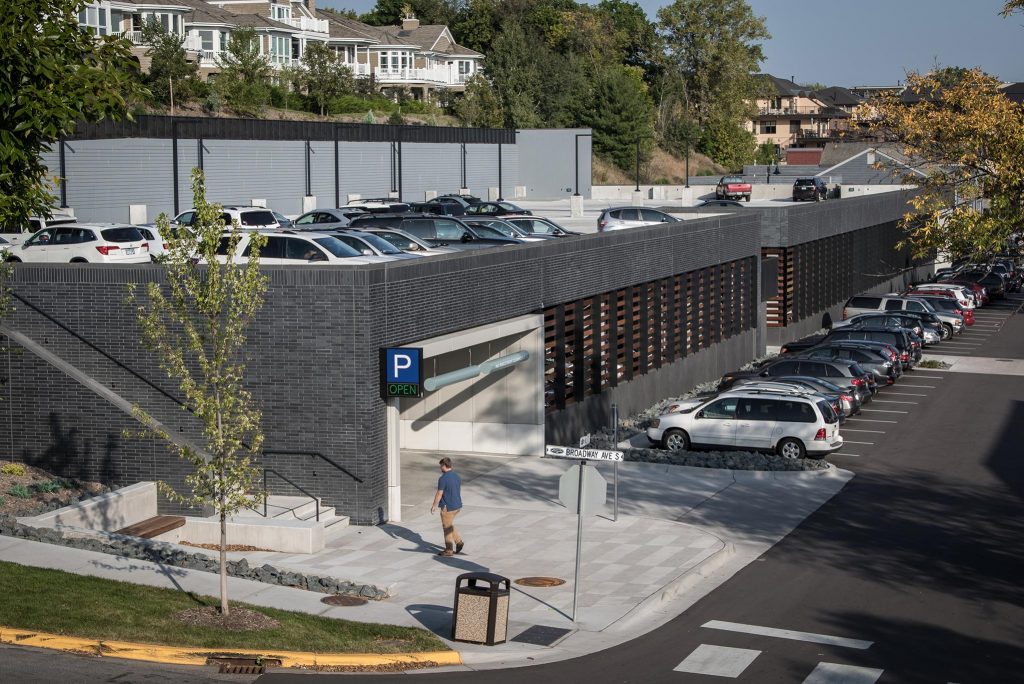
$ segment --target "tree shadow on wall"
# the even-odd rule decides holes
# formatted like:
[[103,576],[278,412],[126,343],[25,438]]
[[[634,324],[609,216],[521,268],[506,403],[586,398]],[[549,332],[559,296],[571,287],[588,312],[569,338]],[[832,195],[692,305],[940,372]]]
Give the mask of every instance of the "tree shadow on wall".
[[104,484],[112,484],[117,478],[113,460],[114,453],[120,446],[120,441],[117,435],[112,432],[107,432],[100,456],[95,454],[91,440],[81,438],[80,430],[72,425],[65,427],[65,422],[61,415],[52,411],[48,418],[50,437],[49,444],[42,452],[34,453],[26,447],[22,452],[22,460],[29,465],[39,468],[63,477],[87,480],[97,479]]

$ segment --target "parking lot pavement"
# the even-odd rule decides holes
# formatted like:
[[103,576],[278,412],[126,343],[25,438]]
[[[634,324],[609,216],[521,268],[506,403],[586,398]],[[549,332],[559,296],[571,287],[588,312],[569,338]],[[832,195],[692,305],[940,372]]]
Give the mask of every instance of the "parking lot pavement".
[[[845,442],[844,448],[829,459],[838,465],[855,468],[858,460],[884,455],[886,435],[896,430],[901,423],[927,408],[930,396],[939,391],[951,372],[961,372],[1024,375],[1024,351],[1015,345],[1006,345],[1008,337],[999,335],[1009,325],[1024,332],[1024,319],[1019,314],[1024,304],[1024,294],[1010,294],[1005,299],[975,311],[976,323],[963,334],[925,350],[923,358],[951,363],[950,369],[916,369],[907,373],[894,385],[881,388],[872,402],[857,415],[849,418],[841,429]],[[995,358],[995,353],[1015,354],[1016,359]]]

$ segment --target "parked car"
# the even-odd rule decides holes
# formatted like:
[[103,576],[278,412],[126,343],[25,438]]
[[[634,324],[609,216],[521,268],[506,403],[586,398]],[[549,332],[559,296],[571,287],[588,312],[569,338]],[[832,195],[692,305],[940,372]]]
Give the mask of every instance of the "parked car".
[[976,283],[985,287],[991,299],[1001,299],[1005,296],[1006,288],[1004,281],[999,275],[988,270],[976,270],[974,271],[965,271],[958,274],[956,281],[960,282],[964,281]]
[[[263,230],[280,230],[280,225],[272,211],[263,207],[243,206],[222,206],[221,219],[227,227],[233,226],[236,221],[242,229]],[[183,226],[192,226],[197,219],[195,209],[190,209],[180,213],[172,219],[171,223]],[[147,227],[152,227],[152,224],[147,224]]]
[[877,383],[890,385],[895,383],[897,376],[893,361],[878,351],[859,347],[855,345],[848,345],[835,341],[805,351],[799,354],[798,358],[834,360],[845,360],[855,362],[862,368],[873,373]]
[[735,448],[773,451],[788,459],[811,457],[820,459],[842,447],[844,439],[839,435],[838,415],[823,397],[751,392],[738,390],[698,402],[692,407],[655,418],[647,429],[647,437],[653,443],[670,450],[684,450],[696,446],[716,448]]
[[967,309],[975,309],[978,304],[975,298],[974,291],[967,286],[954,283],[922,283],[913,286],[900,295],[903,296],[920,293],[925,294],[936,292],[947,292],[953,295],[962,308]]
[[954,335],[962,333],[965,319],[961,316],[951,316],[943,310],[937,310],[929,301],[921,297],[905,297],[898,295],[859,295],[849,298],[843,308],[842,318],[846,319],[861,313],[897,311],[903,311],[935,314],[942,322],[945,331],[941,339],[948,339]]
[[374,234],[346,228],[329,232],[333,236],[363,256],[383,256],[398,260],[417,259],[422,255],[401,250],[385,239]]
[[161,237],[157,228],[145,226],[136,226],[148,244],[150,257],[154,261],[158,261],[167,255],[169,252],[170,245]]
[[12,262],[109,263],[142,263],[151,261],[148,242],[136,226],[122,224],[76,224],[44,228],[19,245],[9,247],[6,260]]
[[504,237],[500,238],[484,236],[475,231],[472,227],[453,217],[444,217],[433,215],[404,213],[402,214],[374,214],[353,219],[350,227],[362,229],[364,227],[382,227],[397,228],[422,239],[435,246],[450,247],[460,250],[486,248],[522,244],[521,240]]
[[41,230],[50,227],[64,226],[77,223],[77,218],[71,215],[57,210],[49,217],[40,217],[34,216],[30,217],[28,223],[24,225],[4,226],[0,227],[0,239],[4,239],[8,244],[15,245],[19,244]]
[[952,330],[959,333],[966,327],[974,326],[975,319],[972,310],[962,309],[954,298],[935,294],[931,295],[921,294],[907,296],[908,297],[925,303],[934,309],[935,315],[942,323],[944,332],[942,339],[948,339],[947,334]]
[[[839,415],[841,424],[851,414],[846,411],[841,392],[828,392],[795,383],[756,380],[748,379],[740,379],[733,386],[733,390],[784,393],[790,393],[807,396],[814,395],[824,397],[833,409]],[[665,413],[672,413],[674,404],[665,409]],[[847,395],[846,397],[851,403],[853,400],[852,396]],[[721,393],[713,392],[716,396]]]
[[361,208],[370,213],[401,213],[408,212],[412,209],[409,204],[396,199],[386,198],[372,198],[366,199],[352,200],[341,209]]
[[470,206],[481,203],[483,200],[476,196],[472,195],[450,194],[436,196],[433,201],[443,203],[450,203],[457,204],[463,208],[463,211]]
[[483,236],[494,237],[505,237],[518,239],[527,242],[541,242],[555,239],[554,236],[544,235],[537,235],[526,232],[510,222],[497,218],[474,218],[470,216],[465,218],[464,222],[475,229]]
[[[357,265],[393,261],[391,256],[370,256],[362,254],[330,234],[310,232],[293,233],[265,232],[266,241],[259,254],[260,265]],[[250,243],[255,231],[245,231],[240,235],[234,258],[235,263],[247,263],[250,252]],[[231,235],[223,235],[217,253],[218,261],[226,261]]]
[[292,227],[293,221],[284,215],[279,212],[272,210],[272,213],[278,222],[282,229],[287,229]]
[[465,216],[466,212],[463,206],[456,202],[441,202],[434,200],[424,202],[416,202],[410,203],[410,211],[418,213],[427,213],[460,217]]
[[521,215],[532,215],[532,212],[524,209],[510,202],[504,201],[480,201],[465,208],[466,214],[472,216],[482,215],[497,216],[501,216],[510,214]]
[[[818,378],[806,376],[784,376],[773,378],[773,381],[816,390],[826,396],[838,394],[843,410],[847,416],[855,415],[861,411],[862,402],[858,396],[855,386],[846,384],[835,383]],[[748,381],[737,380],[737,384]]]
[[828,193],[827,185],[821,178],[815,177],[810,178],[799,178],[794,181],[792,196],[793,201],[813,200],[814,202],[827,199]]
[[549,219],[540,217],[532,216],[508,215],[501,218],[512,223],[529,234],[538,235],[550,235],[556,237],[565,237],[569,236],[580,235],[581,233],[567,229]]
[[312,210],[301,215],[293,221],[293,227],[304,229],[313,226],[317,229],[323,224],[329,224],[333,227],[347,226],[353,218],[370,213],[365,209],[358,207],[349,207],[347,208],[325,208]]
[[748,202],[751,200],[752,187],[751,183],[746,181],[741,176],[723,176],[716,186],[715,194],[715,198],[721,200],[726,200],[730,199],[735,200],[742,199]]
[[681,222],[681,219],[672,216],[661,211],[645,207],[632,206],[611,208],[604,210],[597,219],[597,226],[599,232],[651,225]]
[[859,314],[851,318],[833,323],[833,330],[848,326],[902,327],[911,329],[918,335],[923,337],[929,332],[935,336],[928,339],[929,343],[938,342],[941,338],[942,323],[933,314],[912,312],[884,312]]
[[839,384],[847,384],[853,386],[859,400],[863,403],[870,401],[873,391],[870,383],[873,382],[873,376],[852,362],[842,361],[800,359],[793,358],[779,358],[758,369],[750,371],[734,371],[723,376],[718,387],[724,390],[730,389],[735,381],[742,377],[750,378],[773,379],[783,376],[808,376]]
[[449,247],[435,246],[422,239],[400,230],[391,228],[377,228],[370,227],[361,229],[365,232],[376,235],[387,241],[399,249],[412,254],[420,254],[426,256],[454,253],[460,251]]
[[727,200],[723,199],[721,200],[715,199],[717,200],[706,200],[697,205],[696,208],[742,208],[744,205],[740,202],[736,200]]
[[905,370],[910,370],[916,361],[914,348],[904,329],[899,327],[888,327],[850,326],[831,331],[822,341],[823,344],[834,340],[866,340],[882,342],[898,350],[899,360]]

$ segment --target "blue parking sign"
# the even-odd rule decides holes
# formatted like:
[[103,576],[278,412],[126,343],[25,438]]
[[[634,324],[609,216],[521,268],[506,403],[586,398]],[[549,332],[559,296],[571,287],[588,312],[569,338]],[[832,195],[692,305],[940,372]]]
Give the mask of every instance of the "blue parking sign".
[[383,348],[381,352],[382,396],[386,398],[399,397],[418,397],[422,395],[423,372],[422,348]]

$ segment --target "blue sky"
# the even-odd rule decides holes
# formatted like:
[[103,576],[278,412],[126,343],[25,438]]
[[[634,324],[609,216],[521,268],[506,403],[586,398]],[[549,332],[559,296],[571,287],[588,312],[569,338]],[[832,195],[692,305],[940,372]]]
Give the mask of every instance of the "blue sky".
[[[845,86],[890,84],[902,79],[907,69],[926,70],[935,63],[957,66],[979,66],[1002,79],[1010,81],[1024,81],[1024,13],[1003,20],[998,14],[1003,0],[857,0],[853,2],[830,0],[747,0],[757,15],[767,17],[767,25],[773,37],[764,47],[766,59],[762,70],[784,78],[795,77],[798,82],[817,82]],[[320,5],[347,8],[363,13],[375,4],[375,0],[319,0]],[[640,0],[639,4],[653,17],[666,0]]]

